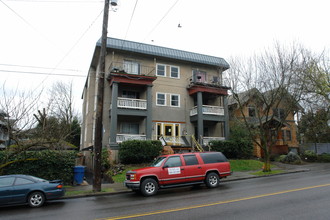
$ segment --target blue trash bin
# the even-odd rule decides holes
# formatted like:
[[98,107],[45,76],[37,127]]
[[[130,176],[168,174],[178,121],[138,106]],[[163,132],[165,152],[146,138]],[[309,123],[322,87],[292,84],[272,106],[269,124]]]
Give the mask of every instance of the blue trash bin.
[[74,169],[74,182],[77,184],[81,184],[83,181],[84,176],[85,166],[75,166]]

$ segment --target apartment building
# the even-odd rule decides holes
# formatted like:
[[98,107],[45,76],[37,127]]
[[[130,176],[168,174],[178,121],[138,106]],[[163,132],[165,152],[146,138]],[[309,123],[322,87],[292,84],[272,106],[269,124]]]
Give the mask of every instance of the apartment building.
[[[229,136],[227,97],[229,88],[224,83],[222,76],[224,71],[229,68],[228,63],[222,58],[157,46],[113,38],[107,38],[107,44],[106,69],[104,87],[103,122],[103,136],[102,145],[109,148],[116,153],[121,142],[134,139],[139,140],[155,140],[160,139],[164,141],[175,149],[184,149],[189,150],[192,146],[193,135],[201,145],[207,145],[210,140],[224,140]],[[96,45],[83,93],[83,117],[81,141],[81,149],[91,149],[93,145],[96,86],[96,79],[99,69],[100,40]]]

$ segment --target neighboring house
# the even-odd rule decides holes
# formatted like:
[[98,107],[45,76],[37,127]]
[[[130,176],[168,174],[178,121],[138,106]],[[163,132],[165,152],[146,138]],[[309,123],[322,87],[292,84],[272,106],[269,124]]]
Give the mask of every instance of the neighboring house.
[[1,110],[0,111],[0,150],[5,148],[7,145],[9,141],[9,136],[7,123],[8,123],[7,117],[9,116],[6,113]]
[[[119,143],[130,139],[145,140],[155,140],[162,138],[169,145],[181,150],[191,148],[192,134],[202,144],[207,145],[210,140],[223,140],[227,138],[229,131],[228,122],[227,93],[229,88],[224,85],[222,75],[229,67],[228,63],[221,58],[146,44],[112,38],[107,38],[107,48],[103,113],[103,136],[102,145],[108,147],[114,152],[119,149]],[[81,138],[81,149],[91,149],[93,145],[96,83],[96,78],[99,70],[100,40],[96,46],[83,93],[83,118]]]
[[[238,94],[239,99],[242,106],[243,106],[242,111],[239,108],[237,100],[231,95],[228,100],[228,106],[230,114],[230,121],[234,121],[236,120],[243,121],[243,114],[248,122],[251,126],[259,126],[261,121],[261,123],[270,127],[270,134],[272,138],[272,143],[273,143],[271,151],[273,155],[287,154],[291,150],[298,150],[297,131],[297,126],[294,119],[294,116],[297,111],[303,108],[299,105],[293,107],[294,111],[287,111],[287,108],[284,103],[285,98],[282,98],[278,105],[270,109],[268,116],[264,115],[261,115],[264,107],[263,103],[257,101],[258,100],[259,91],[256,89],[251,89],[251,90]],[[263,153],[259,146],[256,144],[254,144],[254,156],[261,157]],[[263,97],[267,97],[267,91]],[[276,129],[279,125],[280,127],[278,130]]]

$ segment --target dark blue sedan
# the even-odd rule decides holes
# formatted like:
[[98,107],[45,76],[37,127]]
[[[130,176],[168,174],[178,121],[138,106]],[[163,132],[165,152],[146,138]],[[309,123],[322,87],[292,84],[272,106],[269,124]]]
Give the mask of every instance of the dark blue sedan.
[[27,204],[32,207],[39,207],[43,205],[46,200],[54,199],[62,197],[65,193],[65,189],[63,187],[62,181],[58,180],[50,181],[42,179],[37,177],[26,175],[5,175],[0,177],[0,205],[23,204]]

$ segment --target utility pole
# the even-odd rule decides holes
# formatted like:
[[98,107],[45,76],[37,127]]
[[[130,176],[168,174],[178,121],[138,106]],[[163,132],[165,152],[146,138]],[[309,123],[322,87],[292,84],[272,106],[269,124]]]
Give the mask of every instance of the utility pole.
[[105,67],[106,46],[107,40],[108,17],[109,11],[109,0],[105,0],[104,7],[103,26],[102,28],[101,47],[99,63],[99,67],[97,79],[97,84],[96,107],[95,121],[94,142],[94,154],[93,187],[93,192],[101,192],[101,169],[102,147],[103,125],[103,103],[104,89]]

